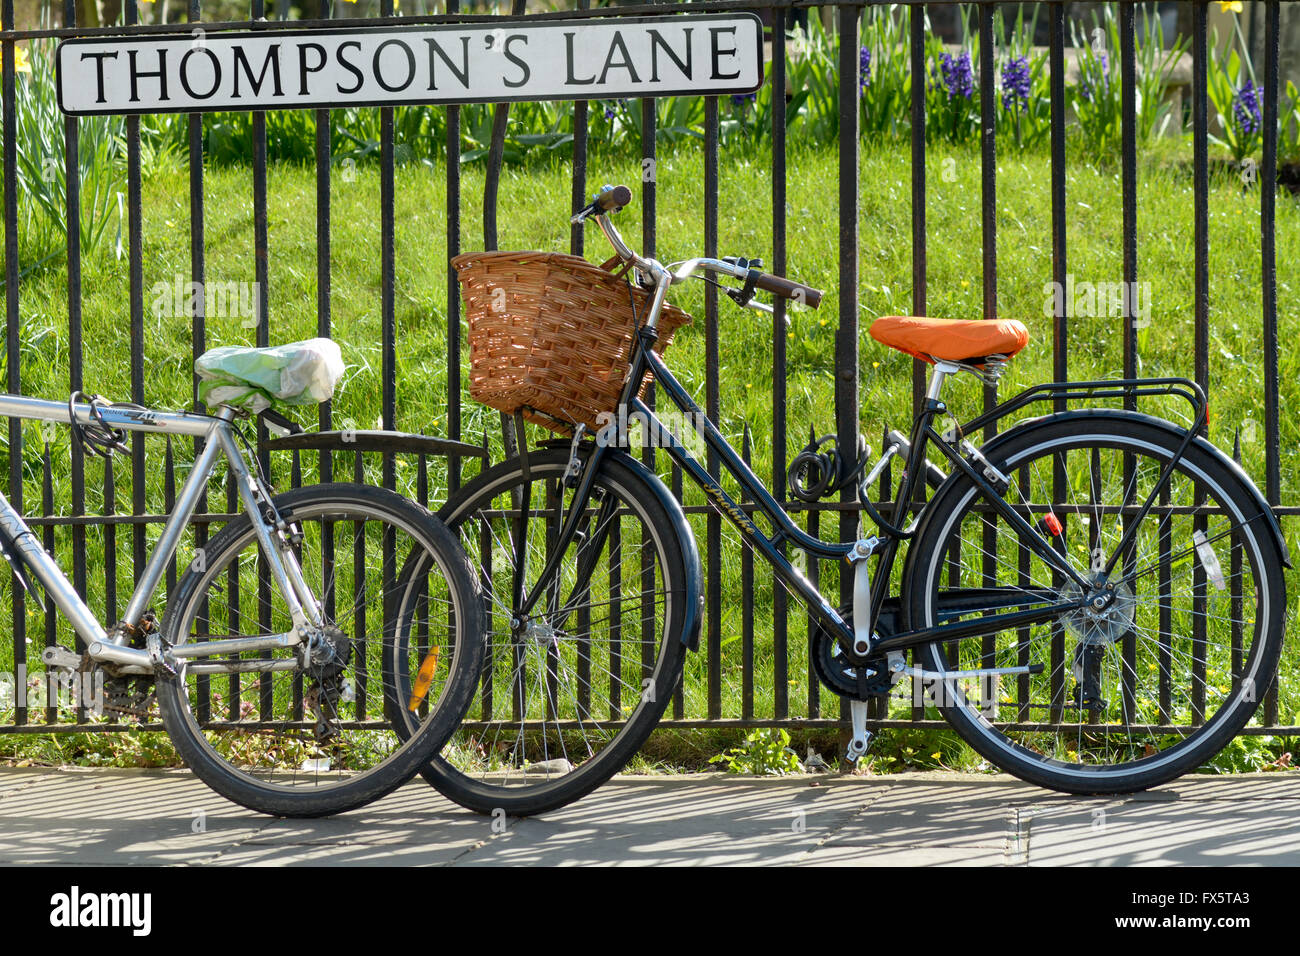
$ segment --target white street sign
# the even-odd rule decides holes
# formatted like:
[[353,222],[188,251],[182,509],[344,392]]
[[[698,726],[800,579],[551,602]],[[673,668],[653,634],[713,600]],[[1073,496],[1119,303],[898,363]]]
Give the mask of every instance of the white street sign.
[[192,34],[66,40],[57,49],[58,96],[61,109],[68,114],[117,114],[530,100],[577,100],[752,92],[763,83],[762,26],[753,14],[614,19],[310,30],[277,30],[214,34],[197,28]]

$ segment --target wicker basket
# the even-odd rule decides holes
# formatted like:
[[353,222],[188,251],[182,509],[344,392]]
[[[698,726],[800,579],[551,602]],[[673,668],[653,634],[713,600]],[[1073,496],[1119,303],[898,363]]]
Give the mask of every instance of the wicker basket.
[[[478,402],[511,414],[520,410],[527,419],[556,431],[568,431],[579,422],[595,430],[599,413],[614,411],[625,379],[636,320],[644,320],[649,311],[651,294],[633,286],[610,268],[618,259],[599,267],[581,258],[565,254],[523,251],[469,253],[453,258],[467,312],[471,355],[470,394]],[[662,354],[677,329],[691,320],[686,313],[665,303],[660,317],[656,352]],[[637,298],[634,318],[631,296]]]

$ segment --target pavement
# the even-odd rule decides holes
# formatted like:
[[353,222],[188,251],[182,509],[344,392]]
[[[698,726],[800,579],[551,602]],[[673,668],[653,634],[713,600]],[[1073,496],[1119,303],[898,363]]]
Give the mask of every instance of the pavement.
[[532,865],[890,865],[929,866],[1300,865],[1300,772],[1187,777],[1152,791],[1125,797],[1083,798],[1055,794],[1004,776],[923,773],[877,776],[736,777],[724,775],[622,776],[571,806],[531,819],[485,817],[461,810],[418,779],[368,807],[333,818],[306,821],[264,817],[228,803],[184,770],[0,768],[0,865],[394,865],[471,866]]

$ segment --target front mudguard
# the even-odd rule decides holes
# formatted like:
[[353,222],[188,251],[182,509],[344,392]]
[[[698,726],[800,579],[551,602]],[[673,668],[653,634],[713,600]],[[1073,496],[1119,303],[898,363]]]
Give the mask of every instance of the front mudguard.
[[638,474],[654,492],[657,500],[668,515],[672,532],[681,543],[683,564],[685,573],[686,597],[685,618],[681,638],[682,643],[691,651],[698,651],[703,615],[703,579],[701,562],[693,531],[679,502],[660,478],[636,458],[619,449],[608,449],[606,454],[617,457],[620,463]]

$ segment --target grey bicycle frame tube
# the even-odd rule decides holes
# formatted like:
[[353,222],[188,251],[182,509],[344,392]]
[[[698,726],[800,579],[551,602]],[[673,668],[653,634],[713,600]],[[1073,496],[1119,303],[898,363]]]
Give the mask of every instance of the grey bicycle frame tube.
[[[76,404],[70,413],[68,403],[0,393],[0,416],[71,424],[73,414],[79,424],[102,423],[128,431],[204,438],[203,447],[183,487],[121,620],[132,627],[140,623],[191,518],[220,452],[226,456],[273,577],[285,599],[296,627],[319,624],[319,611],[295,562],[286,562],[259,509],[250,472],[237,446],[231,424],[236,411],[224,405],[211,415],[117,406]],[[0,493],[0,524],[13,540],[27,566],[88,647],[101,646],[103,659],[129,666],[147,666],[149,653],[122,646],[126,634],[108,634],[10,502]]]

